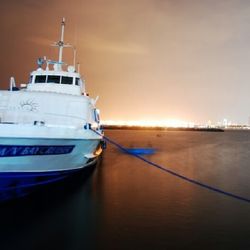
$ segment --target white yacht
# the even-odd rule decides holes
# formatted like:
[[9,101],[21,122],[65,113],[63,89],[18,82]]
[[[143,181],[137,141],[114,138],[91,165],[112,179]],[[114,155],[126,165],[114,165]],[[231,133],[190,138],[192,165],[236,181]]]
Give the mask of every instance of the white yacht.
[[[84,81],[76,70],[75,59],[75,47],[64,43],[64,37],[65,19],[62,20],[61,40],[53,45],[59,47],[59,57],[58,61],[54,61],[43,58],[38,58],[38,68],[30,74],[30,78],[28,84],[21,84],[19,88],[15,85],[14,77],[10,78],[10,85],[9,90],[0,90],[0,191],[11,189],[16,185],[23,187],[43,184],[44,182],[56,180],[71,173],[82,169],[95,163],[102,150],[102,144],[103,134],[100,126],[99,111],[95,106],[97,99],[91,99],[86,92]],[[70,47],[74,53],[74,66],[67,65],[62,59],[64,47]]]

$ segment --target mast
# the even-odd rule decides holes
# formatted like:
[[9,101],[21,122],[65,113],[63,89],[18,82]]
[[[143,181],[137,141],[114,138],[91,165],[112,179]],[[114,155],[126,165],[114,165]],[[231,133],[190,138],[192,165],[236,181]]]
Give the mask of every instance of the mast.
[[65,18],[62,19],[61,28],[61,38],[57,45],[59,46],[59,64],[62,64],[62,58],[64,43],[64,34],[65,22]]
[[50,63],[55,64],[57,69],[58,70],[62,70],[62,65],[64,64],[62,60],[63,54],[63,48],[72,48],[73,50],[73,59],[74,69],[76,66],[76,48],[73,46],[69,44],[65,44],[64,41],[64,36],[65,22],[65,18],[63,18],[61,24],[61,33],[60,40],[57,42],[51,45],[52,46],[60,47],[59,48],[59,56],[58,61],[50,61]]

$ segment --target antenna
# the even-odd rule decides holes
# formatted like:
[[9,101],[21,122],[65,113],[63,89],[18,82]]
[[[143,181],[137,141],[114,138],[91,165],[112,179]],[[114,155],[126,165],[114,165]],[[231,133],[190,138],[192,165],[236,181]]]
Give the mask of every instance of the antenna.
[[80,75],[80,63],[78,61],[77,66],[77,71]]
[[73,45],[73,52],[74,54],[73,65],[76,70],[76,52],[77,52],[75,47]]

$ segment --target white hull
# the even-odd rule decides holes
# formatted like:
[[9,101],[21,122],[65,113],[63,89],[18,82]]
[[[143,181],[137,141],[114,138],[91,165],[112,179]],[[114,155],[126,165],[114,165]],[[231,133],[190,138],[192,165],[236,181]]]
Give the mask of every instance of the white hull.
[[[1,124],[0,129],[0,172],[36,172],[57,171],[61,171],[79,169],[89,164],[89,162],[98,156],[95,152],[96,152],[102,138],[90,130],[83,130],[60,128],[52,128],[43,126],[11,125],[5,125]],[[12,136],[8,135],[8,131],[11,126]],[[64,138],[60,137],[62,133],[64,133]],[[29,138],[28,134],[32,134],[32,137]]]

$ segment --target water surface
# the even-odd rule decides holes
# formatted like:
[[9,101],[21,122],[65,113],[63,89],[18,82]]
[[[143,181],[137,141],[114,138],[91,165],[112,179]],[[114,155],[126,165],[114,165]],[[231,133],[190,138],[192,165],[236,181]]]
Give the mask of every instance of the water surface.
[[[170,175],[139,160],[121,152],[115,147],[108,145],[101,162],[88,176],[81,176],[62,184],[58,187],[40,192],[8,204],[2,204],[0,217],[1,221],[0,249],[69,249],[73,250],[90,249],[250,249],[250,204],[204,189]],[[144,156],[150,160],[179,173],[244,197],[250,198],[250,131],[221,132],[180,132],[116,130],[106,131],[106,135],[128,148],[133,147],[139,148],[146,147],[156,148],[156,154]]]

